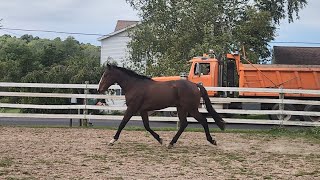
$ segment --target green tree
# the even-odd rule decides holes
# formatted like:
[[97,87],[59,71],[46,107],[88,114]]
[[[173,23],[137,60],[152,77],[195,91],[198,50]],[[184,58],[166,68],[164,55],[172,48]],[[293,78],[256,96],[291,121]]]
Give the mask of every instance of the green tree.
[[[0,61],[8,65],[11,68],[6,68],[8,69],[4,71],[9,71],[7,74],[2,74],[5,76],[0,77],[0,79],[3,78],[7,80],[7,81],[16,82],[20,82],[21,77],[25,76],[27,73],[34,70],[34,64],[33,60],[34,60],[33,54],[31,50],[27,45],[26,47],[26,40],[23,40],[18,38],[7,36],[3,36],[0,40]],[[13,68],[13,66],[16,70],[15,71],[11,71]]]
[[254,1],[246,0],[199,0],[197,1],[185,0],[178,1],[174,0],[127,0],[139,13],[141,17],[141,22],[131,33],[132,41],[129,43],[131,60],[135,64],[143,64],[142,61],[146,61],[147,66],[146,73],[151,76],[168,75],[177,74],[175,73],[187,70],[186,60],[206,52],[210,49],[214,49],[219,54],[224,54],[235,49],[241,50],[244,46],[251,61],[256,61],[260,58],[265,58],[270,56],[267,43],[274,39],[276,31],[276,27],[281,19],[288,17],[289,22],[292,22],[295,17],[294,12],[298,18],[298,11],[306,5],[306,0],[258,0]]
[[307,5],[307,0],[256,0],[254,1],[254,5],[261,11],[265,11],[270,13],[273,20],[276,24],[279,24],[281,20],[286,18],[287,16],[288,22],[294,22],[295,18],[299,19],[299,11]]
[[[69,37],[64,40],[57,38],[53,40],[43,39],[29,35],[24,35],[19,38],[8,35],[0,36],[0,81],[5,82],[43,83],[61,83],[65,84],[72,83],[83,83],[88,80],[91,83],[98,83],[99,80],[102,73],[102,68],[100,65],[100,48],[89,44],[84,44],[80,43],[72,37]],[[69,99],[61,98],[11,98],[9,102],[18,102],[36,104],[68,104]],[[81,93],[71,89],[56,89],[34,88],[24,88],[23,91],[36,92],[69,93]],[[48,110],[31,110],[31,109],[26,112],[53,112],[58,113],[64,111]],[[19,91],[22,89],[15,88],[11,91]]]

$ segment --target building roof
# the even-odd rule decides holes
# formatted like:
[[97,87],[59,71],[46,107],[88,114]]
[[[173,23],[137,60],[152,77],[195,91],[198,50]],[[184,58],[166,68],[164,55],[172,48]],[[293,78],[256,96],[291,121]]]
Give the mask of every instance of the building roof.
[[132,21],[122,20],[118,20],[114,31],[115,32],[130,26],[138,23],[140,21]]
[[274,46],[274,59],[273,64],[290,64],[309,65],[320,65],[320,47],[298,47],[278,46]]
[[122,20],[118,20],[115,28],[114,32],[110,33],[99,38],[97,39],[100,41],[108,38],[125,31],[134,27],[140,22],[138,21],[130,21]]

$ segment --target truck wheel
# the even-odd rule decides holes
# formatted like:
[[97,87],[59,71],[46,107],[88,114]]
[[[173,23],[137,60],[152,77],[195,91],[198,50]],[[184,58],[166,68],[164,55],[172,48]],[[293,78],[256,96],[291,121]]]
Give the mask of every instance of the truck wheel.
[[[311,105],[307,105],[304,109],[304,111],[311,111],[320,112],[320,106]],[[303,119],[306,121],[320,122],[320,116],[303,116]]]
[[[284,110],[295,111],[296,109],[293,105],[289,104],[285,104],[284,106]],[[297,116],[291,115],[284,115],[284,121],[294,120],[297,119]],[[269,115],[269,118],[272,120],[280,120],[281,118],[282,117],[278,114],[273,114]],[[279,110],[279,104],[275,104],[272,108],[272,110]]]

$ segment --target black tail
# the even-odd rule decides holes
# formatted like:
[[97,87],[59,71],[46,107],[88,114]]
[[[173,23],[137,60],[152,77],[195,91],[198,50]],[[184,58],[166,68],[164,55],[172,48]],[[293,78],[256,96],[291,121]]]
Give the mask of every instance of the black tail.
[[197,83],[197,87],[201,88],[200,89],[200,92],[203,99],[205,103],[206,107],[206,109],[207,109],[209,113],[215,121],[217,126],[222,130],[225,130],[225,122],[220,116],[214,109],[212,106],[211,102],[208,95],[207,91],[202,85],[198,84]]

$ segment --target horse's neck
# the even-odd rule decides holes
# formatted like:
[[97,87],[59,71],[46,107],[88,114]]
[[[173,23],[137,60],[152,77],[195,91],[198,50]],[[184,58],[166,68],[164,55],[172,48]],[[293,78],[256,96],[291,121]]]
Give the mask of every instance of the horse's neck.
[[121,77],[123,77],[123,78],[119,80],[118,79],[118,83],[122,90],[123,88],[124,92],[127,92],[131,90],[129,89],[132,89],[139,80],[139,79],[131,77],[127,75]]

